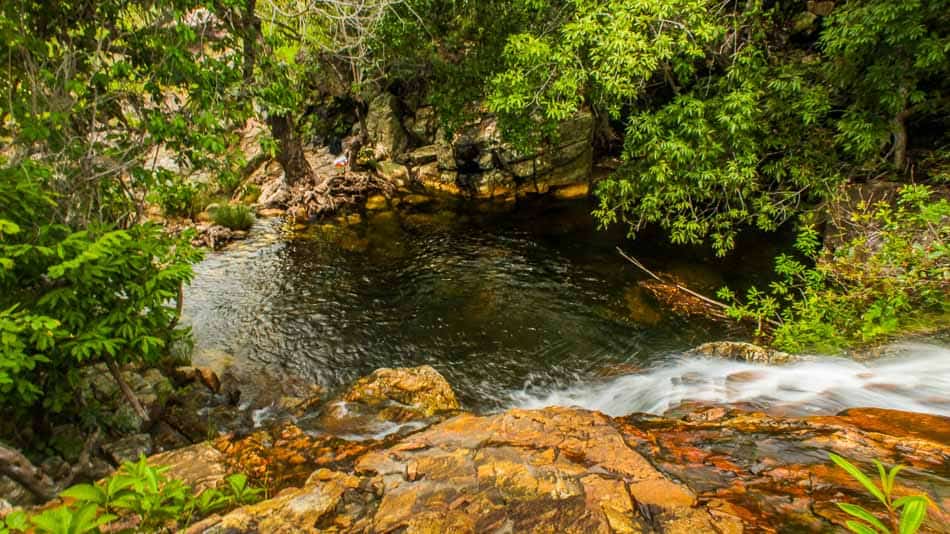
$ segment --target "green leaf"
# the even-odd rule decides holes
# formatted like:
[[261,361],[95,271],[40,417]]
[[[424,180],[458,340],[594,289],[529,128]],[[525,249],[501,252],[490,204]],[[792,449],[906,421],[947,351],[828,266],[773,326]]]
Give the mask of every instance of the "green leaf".
[[106,498],[105,493],[99,488],[93,485],[87,484],[79,484],[69,488],[60,493],[60,497],[66,497],[76,499],[77,501],[81,501],[102,504]]
[[837,503],[837,506],[842,510],[850,515],[861,519],[870,524],[882,534],[889,534],[889,529],[876,517],[868,511],[859,506],[847,503]]
[[862,472],[855,466],[843,458],[833,453],[829,453],[830,459],[837,465],[846,471],[850,475],[859,482],[873,495],[882,503],[887,504],[887,499],[880,489]]
[[893,490],[894,484],[897,474],[905,467],[902,465],[897,465],[892,468],[888,474],[885,490],[889,495]]
[[847,521],[846,524],[849,530],[856,534],[878,534],[873,529],[862,523],[855,521]]
[[927,499],[921,496],[909,499],[902,505],[902,511],[899,526],[899,534],[915,534],[926,517],[928,503]]

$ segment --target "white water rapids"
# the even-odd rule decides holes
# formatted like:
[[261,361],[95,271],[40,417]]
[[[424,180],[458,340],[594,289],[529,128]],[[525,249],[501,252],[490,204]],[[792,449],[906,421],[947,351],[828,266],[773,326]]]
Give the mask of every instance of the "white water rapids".
[[769,366],[721,359],[682,356],[638,373],[609,378],[599,383],[586,383],[539,394],[515,393],[513,405],[524,408],[537,408],[554,405],[578,406],[616,416],[639,412],[661,414],[683,402],[695,401],[713,404],[741,404],[772,413],[790,415],[833,414],[851,407],[878,407],[950,416],[950,348],[927,344],[908,343],[890,347],[889,356],[864,363],[845,358],[817,357],[789,365]]

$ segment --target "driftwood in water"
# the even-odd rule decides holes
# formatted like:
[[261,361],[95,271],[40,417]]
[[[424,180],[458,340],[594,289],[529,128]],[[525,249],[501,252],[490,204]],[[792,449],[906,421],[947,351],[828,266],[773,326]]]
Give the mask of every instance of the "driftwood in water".
[[[717,319],[729,319],[726,311],[729,305],[708,297],[674,281],[665,280],[647,268],[639,261],[623,252],[618,246],[617,252],[624,258],[653,279],[640,282],[640,286],[650,293],[654,298],[679,315],[707,317]],[[775,321],[767,320],[770,325],[779,326]]]

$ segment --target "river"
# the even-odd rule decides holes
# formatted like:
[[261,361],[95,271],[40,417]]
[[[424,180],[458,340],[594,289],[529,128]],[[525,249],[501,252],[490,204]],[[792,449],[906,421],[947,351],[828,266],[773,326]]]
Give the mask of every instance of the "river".
[[196,269],[196,278],[186,293],[185,322],[193,328],[195,364],[221,366],[223,361],[247,376],[262,376],[262,389],[278,389],[281,395],[303,395],[309,383],[328,393],[377,368],[430,364],[446,376],[466,408],[484,413],[512,406],[579,405],[617,415],[638,411],[660,413],[684,401],[731,402],[784,413],[832,413],[851,406],[880,406],[950,415],[950,351],[933,344],[903,346],[901,355],[863,364],[844,358],[820,358],[783,368],[765,368],[744,363],[686,357],[683,352],[705,341],[742,338],[743,333],[721,323],[678,317],[666,312],[638,288],[643,276],[614,251],[618,243],[652,269],[675,275],[709,295],[724,284],[743,286],[768,271],[779,240],[751,241],[726,260],[696,251],[647,245],[655,240],[626,241],[623,235],[596,229],[587,201],[535,204],[510,213],[466,212],[425,201],[406,210],[377,212],[349,225],[317,225],[289,230],[277,218],[258,221],[249,239],[210,254]]

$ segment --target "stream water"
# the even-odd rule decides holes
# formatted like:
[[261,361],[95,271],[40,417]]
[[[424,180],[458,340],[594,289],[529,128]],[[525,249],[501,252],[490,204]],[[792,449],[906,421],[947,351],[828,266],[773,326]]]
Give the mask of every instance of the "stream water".
[[[683,357],[683,351],[706,341],[739,337],[721,324],[678,318],[666,313],[637,286],[644,277],[613,250],[624,236],[595,229],[586,201],[525,207],[509,214],[468,213],[423,203],[401,211],[384,211],[347,226],[317,225],[289,232],[275,218],[257,223],[249,239],[212,254],[197,267],[197,277],[186,293],[185,320],[194,330],[196,365],[229,366],[261,383],[259,394],[300,395],[309,383],[331,392],[377,368],[429,364],[443,372],[468,410],[489,411],[511,406],[580,405],[618,415],[636,411],[662,412],[682,401],[741,402],[761,408],[798,413],[831,413],[850,406],[878,406],[950,414],[950,351],[931,344],[911,347],[898,359],[862,364],[844,359],[823,359],[783,368],[763,368],[743,363]],[[624,247],[654,270],[671,273],[710,295],[723,284],[742,285],[769,268],[777,244],[754,242],[724,261],[691,251],[647,247],[641,239]]]

